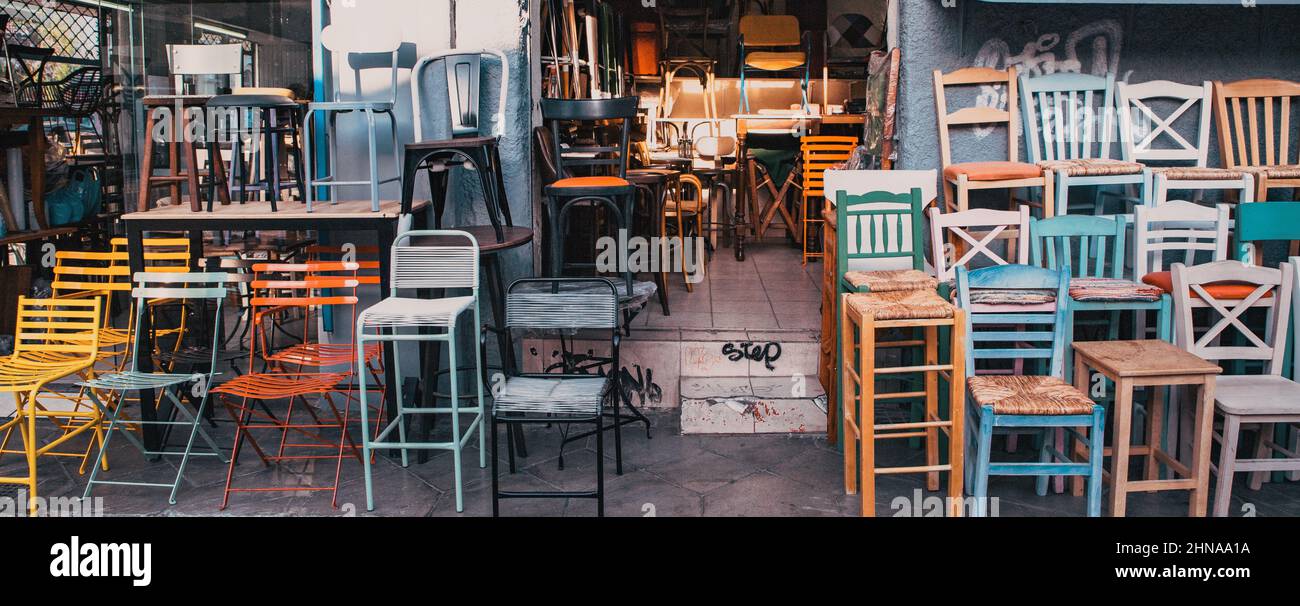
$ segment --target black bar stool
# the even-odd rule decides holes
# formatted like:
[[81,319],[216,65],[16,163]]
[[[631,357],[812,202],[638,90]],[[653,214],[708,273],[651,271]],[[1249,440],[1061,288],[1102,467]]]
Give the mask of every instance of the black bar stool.
[[[215,169],[209,187],[221,186],[236,194],[240,204],[247,201],[248,190],[265,191],[273,212],[277,212],[282,190],[292,188],[297,190],[299,201],[306,201],[303,158],[300,137],[303,109],[287,89],[241,89],[232,94],[213,96],[206,104],[215,127],[207,142],[208,153],[214,167],[219,166],[220,143],[225,139],[231,142],[231,159],[229,176],[222,173],[218,179]],[[294,172],[293,179],[287,182],[282,179],[280,149],[284,145]],[[245,163],[243,157],[246,136],[254,159],[254,163]],[[252,167],[260,159],[262,163],[259,176],[251,179]],[[213,196],[209,195],[207,211],[213,211]]]

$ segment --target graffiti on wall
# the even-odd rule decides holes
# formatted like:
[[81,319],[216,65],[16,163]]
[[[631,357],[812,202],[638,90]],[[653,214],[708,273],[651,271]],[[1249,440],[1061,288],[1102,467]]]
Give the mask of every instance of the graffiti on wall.
[[[1058,33],[1043,34],[1023,45],[1019,52],[1015,52],[1006,40],[998,38],[987,40],[976,55],[972,66],[1002,69],[1014,66],[1019,73],[1037,76],[1063,72],[1102,75],[1115,72],[1119,80],[1126,81],[1129,74],[1118,72],[1123,40],[1122,26],[1116,19],[1103,19],[1085,25],[1064,36]],[[1007,91],[1004,87],[985,85],[975,102],[978,107],[1005,107]],[[995,127],[983,125],[975,128],[976,136],[983,138],[994,132]]]

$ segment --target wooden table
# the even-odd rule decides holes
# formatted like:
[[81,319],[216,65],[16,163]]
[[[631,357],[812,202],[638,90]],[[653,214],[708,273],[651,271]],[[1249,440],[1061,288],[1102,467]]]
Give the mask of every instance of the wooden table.
[[[389,293],[391,251],[401,214],[401,202],[396,200],[381,201],[380,212],[372,212],[370,200],[351,200],[335,203],[323,202],[316,205],[313,212],[307,212],[304,204],[294,203],[272,213],[269,202],[256,202],[215,206],[211,212],[193,212],[189,207],[176,205],[122,215],[122,221],[126,227],[131,273],[143,271],[143,235],[150,231],[187,232],[191,241],[192,265],[195,271],[202,271],[199,260],[203,257],[202,235],[204,231],[238,230],[314,230],[319,232],[340,231],[374,231],[377,235],[381,297]],[[151,391],[140,391],[142,420],[151,421],[167,415],[169,411],[157,411],[154,405],[156,395]],[[136,351],[152,351],[150,314],[144,314],[136,333]],[[146,448],[156,450],[161,447],[164,436],[160,425],[145,424],[142,428]],[[397,391],[393,372],[386,373],[385,401],[390,418],[396,418]],[[418,200],[412,203],[413,229],[423,229],[427,224],[430,201]],[[152,355],[134,357],[140,372],[153,372]],[[385,368],[394,368],[392,349],[387,348],[384,355]]]
[[[1131,492],[1170,490],[1190,490],[1189,516],[1204,517],[1207,513],[1211,432],[1215,406],[1214,394],[1215,378],[1221,371],[1220,367],[1164,341],[1154,340],[1078,342],[1073,344],[1075,355],[1074,383],[1081,392],[1088,393],[1090,380],[1088,369],[1092,368],[1114,382],[1116,389],[1113,411],[1112,447],[1105,449],[1112,458],[1110,473],[1111,491],[1109,495],[1113,517],[1125,516],[1127,494]],[[1196,388],[1194,425],[1196,429],[1190,468],[1160,448],[1164,386],[1190,385]],[[1146,445],[1131,446],[1131,433],[1134,389],[1138,387],[1155,387],[1148,409]],[[1128,481],[1129,460],[1130,456],[1146,456],[1145,481]],[[1159,479],[1158,472],[1161,462],[1181,478]]]

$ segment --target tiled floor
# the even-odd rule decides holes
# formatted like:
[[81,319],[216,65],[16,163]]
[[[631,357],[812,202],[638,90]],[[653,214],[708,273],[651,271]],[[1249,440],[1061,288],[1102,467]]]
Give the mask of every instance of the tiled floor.
[[702,283],[693,285],[693,293],[686,290],[682,274],[668,274],[669,310],[672,314],[665,317],[657,300],[653,300],[634,321],[633,326],[680,328],[755,328],[810,329],[820,327],[820,290],[822,265],[818,261],[802,266],[800,251],[778,238],[769,238],[761,243],[747,245],[745,262],[737,262],[730,248],[719,248],[708,266],[708,274]]

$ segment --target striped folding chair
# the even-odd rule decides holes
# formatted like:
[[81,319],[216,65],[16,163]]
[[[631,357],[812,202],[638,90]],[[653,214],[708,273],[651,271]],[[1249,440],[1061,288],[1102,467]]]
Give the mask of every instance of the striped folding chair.
[[[618,293],[613,283],[606,279],[591,278],[587,279],[521,279],[510,285],[506,297],[506,339],[512,342],[514,331],[546,332],[551,331],[568,334],[581,329],[610,330],[612,371],[605,376],[554,373],[524,374],[513,368],[505,368],[505,382],[493,386],[493,406],[491,417],[493,516],[499,515],[499,500],[505,498],[596,498],[599,516],[604,516],[604,408],[607,402],[613,407],[616,442],[620,442],[618,430],[621,393],[616,377],[619,367],[619,344]],[[521,492],[499,490],[497,424],[515,425],[524,423],[593,424],[596,438],[596,485],[594,490]],[[507,439],[510,446],[510,469],[515,472],[513,442]]]
[[[27,487],[30,514],[37,515],[37,461],[42,455],[82,458],[82,472],[89,459],[89,449],[72,452],[55,449],[87,430],[92,431],[96,442],[102,443],[102,417],[98,409],[81,407],[71,410],[47,407],[38,397],[54,394],[52,383],[67,377],[88,372],[98,358],[102,299],[98,297],[79,299],[33,299],[19,297],[13,354],[0,360],[0,393],[14,393],[16,408],[14,416],[1,425],[0,454],[21,454],[25,456],[28,470],[25,476],[0,477],[0,484],[18,484]],[[45,444],[38,445],[38,421],[51,423],[63,433]],[[22,450],[7,449],[15,428],[20,435]]]
[[[130,370],[102,375],[78,384],[84,387],[99,413],[108,418],[109,423],[97,457],[97,466],[93,469],[82,497],[89,498],[96,484],[170,488],[169,504],[174,504],[190,456],[214,456],[227,461],[212,438],[204,429],[201,422],[207,408],[209,388],[215,375],[220,331],[213,329],[211,333],[212,341],[206,373],[145,373],[137,370],[138,352],[133,353]],[[216,316],[220,317],[225,296],[227,275],[223,273],[163,273],[137,272],[135,276],[137,286],[131,291],[135,309],[135,324],[139,324],[151,301],[159,299],[178,299],[202,302],[216,300]],[[110,441],[116,432],[120,434],[146,457],[167,456],[181,456],[171,483],[140,482],[98,479],[100,468],[108,469],[104,462]],[[172,416],[169,420],[139,421],[121,419],[123,405],[107,406],[97,394],[104,392],[116,394],[149,389],[162,391],[164,398],[172,403]],[[145,424],[188,428],[187,439],[183,450],[148,450],[131,430]],[[192,384],[191,394],[198,399],[198,406],[192,411],[178,395],[182,387]],[[201,437],[210,450],[204,452],[194,452],[195,439]],[[112,402],[125,402],[125,398],[115,397]]]
[[[482,430],[484,408],[482,375],[484,366],[481,356],[483,350],[478,303],[479,251],[477,240],[468,232],[447,230],[420,230],[401,233],[392,247],[391,295],[363,311],[357,319],[356,330],[359,351],[368,353],[371,344],[377,351],[383,342],[393,342],[395,383],[402,385],[398,355],[400,341],[447,342],[450,388],[449,407],[406,406],[399,398],[396,418],[386,424],[379,418],[376,433],[372,438],[369,429],[370,411],[367,406],[367,390],[363,381],[359,392],[363,442],[367,510],[374,510],[371,464],[371,450],[400,449],[403,468],[409,465],[408,450],[452,450],[456,495],[456,511],[463,511],[461,467],[462,448],[478,429],[481,468],[486,466],[485,437]],[[461,408],[457,365],[456,326],[463,314],[472,311],[476,372],[474,376],[476,405],[466,408]],[[445,414],[450,415],[452,438],[449,442],[426,442],[408,441],[406,422],[407,415]],[[471,294],[430,299],[401,296],[402,292],[418,289],[467,289]],[[461,414],[475,415],[462,434]],[[428,383],[437,384],[435,376],[426,378]],[[391,436],[395,428],[398,434],[395,442]],[[366,364],[364,359],[357,358],[358,365]]]
[[[272,366],[234,378],[212,389],[232,416],[237,427],[228,470],[221,509],[227,507],[232,492],[259,492],[328,491],[332,493],[332,505],[337,507],[337,493],[343,460],[349,456],[360,458],[360,451],[348,433],[351,384],[355,371],[350,362],[356,355],[355,339],[349,339],[343,346],[348,350],[343,369],[335,370],[327,366],[316,367],[314,372],[287,369],[284,365]],[[262,263],[254,266],[255,278],[251,285],[257,294],[249,301],[253,311],[255,333],[249,355],[250,370],[268,342],[269,310],[298,308],[304,311],[325,306],[348,310],[350,316],[355,317],[358,265],[354,263],[327,262],[302,264],[280,263]],[[236,487],[234,470],[245,441],[251,446],[265,466],[311,461],[335,461],[333,482],[255,487]],[[278,433],[279,445],[272,449],[265,447],[255,436]],[[278,416],[269,405],[273,401],[286,401],[285,411]],[[337,438],[326,434],[331,431],[339,432]],[[316,405],[307,400],[313,397],[319,400]],[[330,275],[348,271],[351,275]]]

